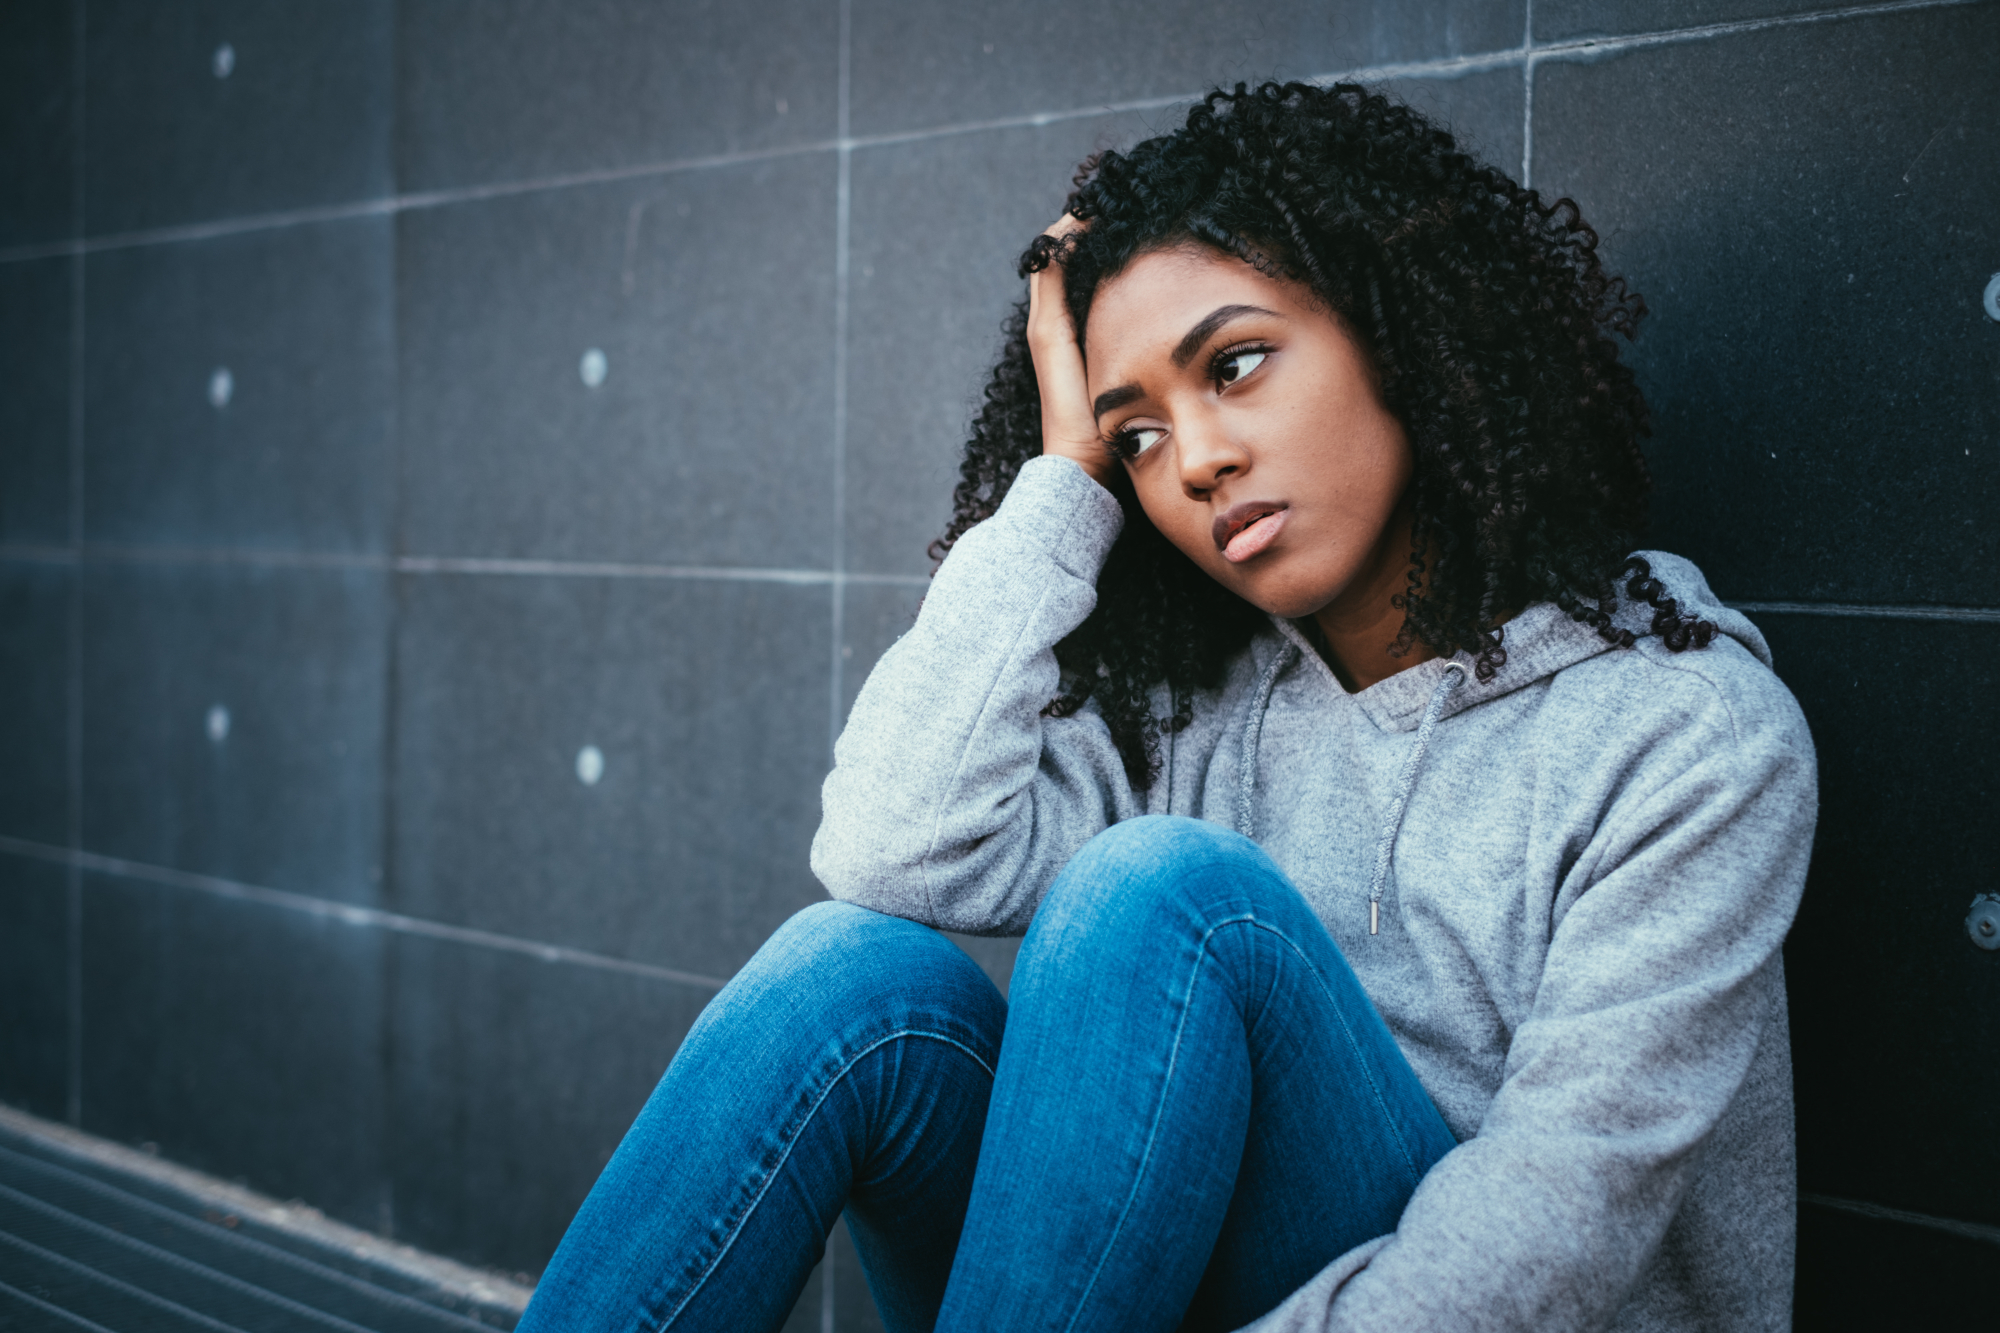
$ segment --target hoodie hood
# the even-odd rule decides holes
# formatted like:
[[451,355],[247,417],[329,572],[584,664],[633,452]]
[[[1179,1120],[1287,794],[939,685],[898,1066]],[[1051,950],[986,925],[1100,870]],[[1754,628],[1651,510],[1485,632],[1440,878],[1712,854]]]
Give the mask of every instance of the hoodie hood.
[[[1624,650],[1571,618],[1552,603],[1542,601],[1506,623],[1503,641],[1508,659],[1490,681],[1479,682],[1469,653],[1433,659],[1401,672],[1354,695],[1357,706],[1384,733],[1416,732],[1388,797],[1374,855],[1368,895],[1369,934],[1377,934],[1381,904],[1403,818],[1437,725],[1444,719],[1515,692],[1602,653]],[[1271,619],[1280,637],[1259,664],[1258,683],[1246,716],[1234,826],[1247,837],[1256,837],[1255,777],[1264,720],[1278,679],[1292,662],[1314,659],[1315,651],[1294,623],[1274,615]],[[1638,552],[1683,611],[1714,622],[1721,633],[1741,643],[1767,668],[1772,664],[1767,642],[1747,617],[1720,604],[1694,564],[1665,552]],[[1650,632],[1651,607],[1624,599],[1613,614],[1613,624],[1642,636]]]
[[[1551,602],[1536,603],[1505,624],[1503,642],[1508,658],[1492,680],[1481,683],[1471,671],[1473,655],[1461,652],[1450,658],[1432,659],[1375,684],[1354,696],[1357,706],[1386,733],[1416,731],[1451,662],[1466,667],[1462,684],[1448,692],[1438,716],[1443,719],[1515,692],[1585,660],[1607,652],[1624,651],[1566,615]],[[1721,635],[1737,641],[1767,668],[1773,661],[1765,638],[1746,616],[1720,603],[1695,565],[1677,555],[1649,550],[1634,553],[1648,562],[1654,575],[1679,603],[1683,611],[1715,623]],[[1283,644],[1271,643],[1266,650],[1275,659],[1312,658],[1316,653],[1295,624],[1278,617],[1270,618]],[[1614,624],[1643,636],[1650,632],[1652,609],[1623,597],[1613,616]],[[1282,671],[1282,662],[1264,661],[1271,677]],[[1266,686],[1261,703],[1270,696]]]

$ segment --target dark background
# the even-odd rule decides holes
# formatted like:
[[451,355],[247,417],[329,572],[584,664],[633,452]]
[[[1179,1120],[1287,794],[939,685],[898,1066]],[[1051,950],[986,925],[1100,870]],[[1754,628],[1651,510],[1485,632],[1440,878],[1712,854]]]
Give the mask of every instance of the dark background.
[[[461,1259],[533,1275],[700,1006],[784,917],[821,895],[805,864],[830,742],[869,663],[910,620],[1022,244],[1055,215],[1078,157],[1161,129],[1208,83],[1257,76],[1360,76],[1437,113],[1492,162],[1580,205],[1654,311],[1633,354],[1658,415],[1656,543],[1691,556],[1765,627],[1819,742],[1825,798],[1811,884],[1789,951],[1802,1177],[1800,1325],[1953,1316],[2000,1266],[2000,954],[1973,949],[1962,921],[1975,894],[2000,892],[1995,691],[2000,688],[2000,326],[1981,309],[2000,251],[2000,5],[1764,0],[1394,0],[1110,3],[761,0],[757,3],[8,0],[0,31],[0,1098]],[[843,1241],[831,1289],[815,1278],[799,1326],[865,1328],[874,1317]],[[604,757],[594,786],[577,777],[583,746]],[[1004,976],[1006,945],[972,946]]]

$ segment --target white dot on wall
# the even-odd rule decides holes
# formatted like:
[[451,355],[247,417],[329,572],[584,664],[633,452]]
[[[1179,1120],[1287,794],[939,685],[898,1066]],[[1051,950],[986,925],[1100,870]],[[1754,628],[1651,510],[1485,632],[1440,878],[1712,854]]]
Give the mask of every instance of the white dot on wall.
[[227,707],[217,703],[207,711],[205,722],[206,733],[212,742],[219,744],[228,738],[231,725],[231,717]]
[[595,786],[604,775],[605,761],[602,751],[594,745],[586,745],[580,749],[576,757],[575,768],[578,779],[588,786]]
[[597,387],[603,383],[608,373],[608,361],[603,351],[592,347],[584,353],[579,364],[579,374],[585,385],[592,388]]
[[214,76],[219,80],[228,79],[236,65],[236,54],[231,44],[223,43],[217,47],[213,54],[212,65]]
[[776,110],[779,115],[784,115],[788,113],[788,104],[787,100],[783,98],[778,98],[775,104]]
[[207,394],[212,406],[218,409],[226,407],[232,399],[234,385],[232,372],[226,367],[219,367],[212,372],[208,382]]
[[1996,272],[1990,279],[1983,293],[1983,304],[1986,314],[1995,321],[2000,321],[2000,272]]

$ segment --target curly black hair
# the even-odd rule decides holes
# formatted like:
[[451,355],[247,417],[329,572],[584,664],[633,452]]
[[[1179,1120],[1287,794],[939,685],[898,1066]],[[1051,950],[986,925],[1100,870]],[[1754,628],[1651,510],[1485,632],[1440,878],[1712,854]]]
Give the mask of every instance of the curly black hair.
[[[1019,261],[1022,277],[1057,261],[1080,340],[1096,289],[1140,255],[1193,242],[1307,286],[1372,358],[1385,404],[1404,426],[1414,455],[1413,542],[1396,653],[1421,642],[1440,654],[1467,651],[1482,682],[1505,664],[1504,619],[1534,602],[1549,601],[1614,644],[1630,648],[1636,636],[1612,623],[1619,590],[1653,608],[1651,628],[1674,651],[1708,645],[1716,627],[1685,614],[1633,551],[1643,531],[1650,476],[1639,443],[1648,432],[1647,408],[1613,336],[1632,337],[1646,305],[1599,261],[1596,236],[1570,198],[1551,203],[1459,150],[1451,135],[1408,107],[1354,85],[1269,84],[1213,91],[1189,112],[1184,128],[1083,162],[1066,210],[1089,227],[1064,241],[1039,236]],[[1122,476],[1115,478],[1127,521],[1100,577],[1096,611],[1057,648],[1064,684],[1048,712],[1068,716],[1094,697],[1135,785],[1149,786],[1157,770],[1157,736],[1190,723],[1193,690],[1218,684],[1225,664],[1266,621],[1264,615],[1209,578],[1149,523]],[[1039,396],[1021,302],[1004,325],[1005,341],[964,454],[950,525],[930,551],[940,562],[960,535],[995,512],[1023,462],[1042,453]],[[1153,716],[1153,694],[1165,684],[1168,716]]]

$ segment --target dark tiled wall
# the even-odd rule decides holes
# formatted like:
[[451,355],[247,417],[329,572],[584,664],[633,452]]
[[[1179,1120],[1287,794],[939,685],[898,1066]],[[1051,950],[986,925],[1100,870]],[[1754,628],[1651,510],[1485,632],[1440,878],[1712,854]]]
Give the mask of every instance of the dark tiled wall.
[[[1847,6],[1780,0],[1483,0],[936,6],[869,0],[761,0],[757,5],[17,0],[0,23],[0,690],[0,1097],[469,1260],[533,1273],[703,1002],[785,916],[819,895],[804,865],[830,740],[873,658],[909,624],[1022,244],[1056,213],[1076,159],[1169,125],[1186,96],[1225,78],[1360,73],[1443,119],[1489,160],[1579,201],[1654,312],[1633,355],[1657,410],[1658,534],[1763,620],[1821,745],[1826,809],[1808,902],[1789,949],[1804,1189],[1802,1319],[1947,1288],[1973,1241],[1848,1206],[1999,1225],[1999,955],[1973,950],[1960,921],[1974,893],[1998,891],[1995,792],[2000,330],[1980,298],[2000,260],[1999,5]],[[875,1318],[844,1241],[793,1324],[862,1329]],[[967,942],[1004,977],[1008,943]]]

